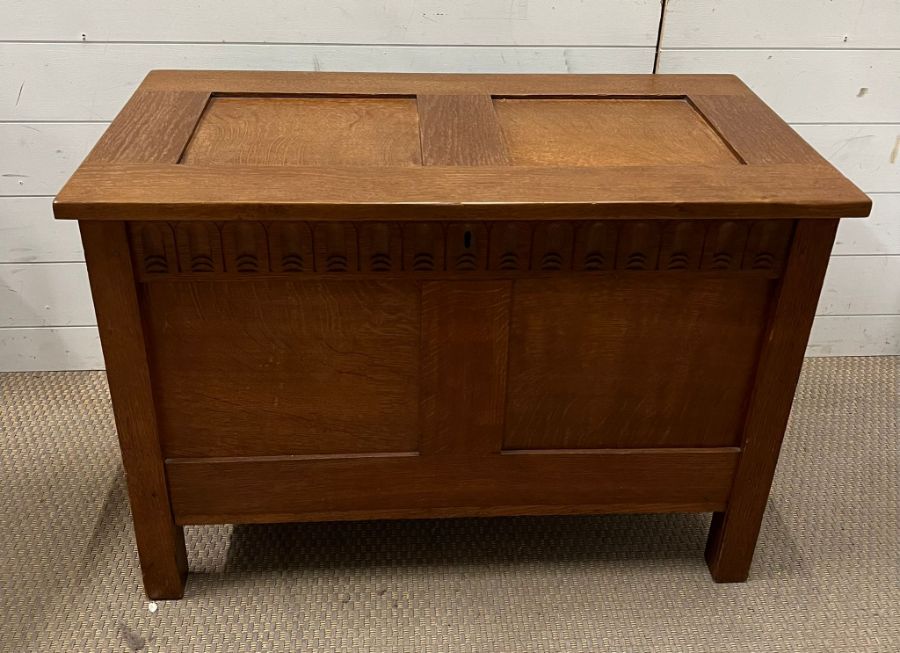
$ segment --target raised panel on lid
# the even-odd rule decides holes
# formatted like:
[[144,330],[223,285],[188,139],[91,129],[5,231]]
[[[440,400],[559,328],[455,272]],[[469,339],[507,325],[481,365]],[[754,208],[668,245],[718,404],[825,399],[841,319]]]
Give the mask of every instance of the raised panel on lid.
[[[734,76],[506,75],[430,75],[156,71],[150,75],[53,203],[56,217],[70,219],[99,220],[243,221],[255,214],[268,221],[492,221],[565,220],[829,218],[868,214],[871,202]],[[519,237],[507,257],[521,255]]]
[[381,97],[214,96],[210,100],[181,158],[181,163],[191,165],[327,166],[417,166],[422,164],[417,110],[415,98]]
[[494,103],[510,159],[514,165],[545,166],[676,165],[699,164],[741,164],[726,144],[687,100],[679,98],[645,98],[633,99],[611,98],[495,98]]

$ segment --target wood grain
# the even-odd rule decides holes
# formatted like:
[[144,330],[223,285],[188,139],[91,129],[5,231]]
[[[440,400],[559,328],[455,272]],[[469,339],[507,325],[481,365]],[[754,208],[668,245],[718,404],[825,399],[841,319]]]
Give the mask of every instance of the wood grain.
[[838,217],[868,214],[869,198],[823,160],[735,77],[349,75],[164,72],[151,75],[53,205],[58,217],[80,219],[125,462],[146,586],[152,596],[176,596],[182,591],[185,555],[179,524],[396,517],[715,510],[706,557],[717,581],[746,579]]
[[740,155],[747,164],[762,165],[785,163],[807,163],[811,165],[821,165],[826,161],[776,114],[762,102],[748,102],[746,97],[691,95],[691,101],[721,135]]
[[738,454],[733,448],[530,454],[501,454],[473,457],[398,456],[390,455],[358,457],[183,460],[169,460],[166,465],[178,523],[264,522],[391,517],[421,517],[506,514],[560,514],[622,512],[710,511],[724,507]]
[[742,218],[746,219],[857,216],[867,215],[871,208],[871,200],[832,167],[794,164],[742,166],[627,166],[558,168],[517,166],[373,168],[231,167],[137,165],[83,166],[55,198],[54,212],[58,219],[117,219],[124,215],[136,220],[185,219],[237,220],[249,214],[264,219],[422,220],[461,219],[521,220],[525,219]]
[[166,91],[162,92],[135,93],[86,158],[85,164],[138,162],[145,163],[172,163],[177,162],[187,141],[190,137],[207,104],[209,93],[192,91]]
[[491,98],[486,95],[419,95],[417,101],[420,122],[424,164],[435,166],[462,166],[503,165],[509,163]]
[[739,163],[729,148],[685,99],[562,99],[500,98],[494,103],[512,164],[529,166],[611,166],[717,164],[735,165]]
[[[154,214],[178,218],[228,220],[252,212],[269,217],[354,218],[362,214],[385,221],[385,204],[401,219],[447,217],[518,219],[563,212],[572,217],[691,217],[716,216],[795,217],[867,215],[870,201],[822,159],[736,78],[728,76],[571,76],[219,73],[166,71],[149,75],[122,117],[114,122],[100,152],[79,169],[57,198],[56,216],[79,219],[151,219]],[[189,143],[186,117],[196,116],[198,99],[213,95]],[[123,161],[140,161],[147,167],[105,166],[102,160],[116,160],[115,147],[123,147]],[[176,149],[185,149],[182,166],[152,166],[171,157]]]
[[422,435],[420,449],[423,454],[433,456],[462,455],[469,456],[499,451],[503,437],[507,363],[509,308],[511,283],[503,281],[450,281],[424,283],[422,289]]
[[476,94],[509,95],[568,95],[575,94],[672,96],[686,93],[737,95],[748,94],[749,90],[735,75],[679,75],[517,74],[378,73],[274,71],[155,70],[149,73],[141,86],[148,90],[191,91],[213,89],[222,93],[299,93],[432,95],[437,94],[457,95]]
[[760,529],[806,347],[838,220],[821,222],[802,222],[798,225],[788,262],[764,336],[764,346],[761,352],[740,443],[742,449],[734,484],[726,510],[714,515],[705,554],[713,577],[717,582],[743,582],[748,576],[756,542]]
[[88,267],[124,468],[126,472],[130,504],[145,590],[150,599],[174,599],[183,596],[187,565],[183,529],[175,524],[172,516],[158,432],[153,390],[149,372],[140,310],[133,281],[129,247],[124,223],[84,223],[80,225]]
[[736,446],[740,440],[746,396],[752,382],[769,297],[770,281],[755,279],[635,275],[563,280],[522,280],[516,282],[510,328],[509,383],[504,449],[537,449]]
[[250,282],[201,282],[144,285],[142,294],[161,440],[165,456],[237,456],[350,452],[415,451],[418,440],[419,410],[419,292],[413,283],[342,282],[332,283],[265,280]]
[[231,166],[409,166],[421,164],[418,119],[415,100],[411,98],[331,98],[276,97],[212,97],[180,161],[186,165]]

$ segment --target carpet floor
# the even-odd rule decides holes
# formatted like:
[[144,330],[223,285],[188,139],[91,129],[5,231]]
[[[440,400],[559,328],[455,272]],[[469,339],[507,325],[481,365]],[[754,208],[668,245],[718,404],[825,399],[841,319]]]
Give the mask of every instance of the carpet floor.
[[142,592],[126,494],[104,375],[100,372],[0,374],[0,651],[171,651],[626,652],[823,651],[900,652],[900,527],[898,523],[898,480],[900,476],[900,358],[808,359],[800,386],[749,583],[717,586],[709,578],[702,555],[709,516],[684,515],[512,518],[187,528],[191,575],[183,601],[149,604]]

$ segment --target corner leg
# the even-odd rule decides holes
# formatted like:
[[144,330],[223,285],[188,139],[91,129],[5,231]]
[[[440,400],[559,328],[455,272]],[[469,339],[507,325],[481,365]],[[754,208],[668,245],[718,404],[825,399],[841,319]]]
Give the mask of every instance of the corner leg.
[[718,583],[744,582],[748,578],[754,552],[760,529],[764,510],[760,510],[759,514],[739,515],[728,511],[714,513],[711,524],[706,546],[705,557],[713,579]]
[[741,441],[741,452],[726,510],[714,515],[706,548],[706,558],[713,577],[717,582],[742,582],[747,579],[791,408],[793,397],[837,227],[838,220],[799,220],[796,224],[793,238],[782,278],[777,288],[766,331]]
[[183,529],[174,522],[167,485],[164,458],[159,436],[141,314],[126,228],[123,222],[86,222],[80,224],[82,238],[106,367],[109,387],[127,482],[136,539],[146,594],[152,599],[176,599],[183,597],[187,566]]
[[145,593],[149,599],[169,600],[183,598],[188,569],[183,527],[176,525],[170,516],[164,523],[146,523],[145,519],[139,519],[135,516],[134,527]]

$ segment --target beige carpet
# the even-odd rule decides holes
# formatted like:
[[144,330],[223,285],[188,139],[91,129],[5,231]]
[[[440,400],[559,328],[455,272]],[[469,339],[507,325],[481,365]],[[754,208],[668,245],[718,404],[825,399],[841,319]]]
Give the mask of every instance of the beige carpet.
[[708,518],[702,515],[535,518],[188,528],[191,576],[184,601],[162,602],[152,614],[142,592],[104,376],[100,373],[0,374],[0,651],[486,651],[883,652],[900,652],[900,533],[898,517],[900,358],[849,358],[808,360],[750,582],[740,585],[714,585],[701,558]]

